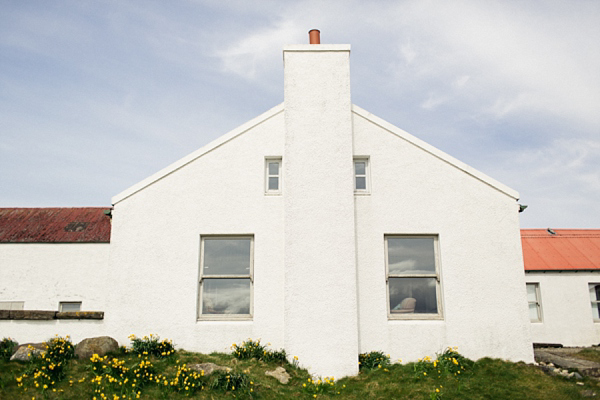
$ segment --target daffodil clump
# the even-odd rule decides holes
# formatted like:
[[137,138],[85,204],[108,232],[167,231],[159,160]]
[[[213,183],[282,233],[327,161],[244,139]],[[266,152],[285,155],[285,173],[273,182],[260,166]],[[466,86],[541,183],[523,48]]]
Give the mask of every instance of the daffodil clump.
[[143,387],[150,383],[157,383],[162,382],[162,377],[156,373],[154,366],[147,356],[131,365],[127,366],[125,361],[116,357],[109,358],[108,356],[101,357],[95,353],[90,359],[92,371],[96,376],[92,378],[91,382],[94,388],[93,393],[94,398],[99,399],[108,399],[117,396],[120,398],[139,398]]
[[189,369],[186,364],[184,364],[177,367],[177,371],[175,377],[170,381],[165,377],[156,381],[165,388],[169,388],[184,394],[188,396],[193,394],[197,391],[204,390],[207,385],[207,377],[206,379],[203,369],[199,372]]
[[391,365],[390,358],[389,354],[385,354],[379,351],[371,351],[373,352],[363,353],[359,354],[359,370],[363,370],[378,369],[389,367]]
[[212,378],[211,387],[212,390],[224,392],[229,391],[248,394],[253,392],[253,382],[245,372],[237,373],[222,371],[216,371],[211,374],[215,376]]
[[[261,344],[260,339],[256,340],[249,339],[239,344],[233,343],[231,346],[233,356],[239,360],[252,359],[252,358],[266,362],[278,362],[287,363],[287,355],[284,349],[276,350],[271,350],[266,347],[271,345],[268,342],[267,346]],[[297,361],[296,357],[293,361]]]
[[0,342],[0,359],[3,359],[8,361],[12,355],[14,350],[18,345],[18,343],[10,338],[11,337],[4,337]]
[[330,377],[320,378],[314,379],[309,377],[306,382],[302,384],[303,391],[308,394],[315,398],[319,395],[340,395],[342,391],[346,387],[345,384],[340,386],[335,381],[334,377]]
[[171,340],[165,339],[161,341],[159,335],[152,334],[139,338],[132,334],[129,337],[132,343],[132,352],[141,355],[152,355],[159,358],[165,358],[175,354],[175,347]]
[[[443,353],[437,354],[435,360],[428,356],[418,360],[413,366],[415,379],[438,379],[444,376],[451,376],[460,378],[471,372],[474,362],[463,356],[458,352],[456,347],[448,347]],[[439,399],[442,395],[442,385],[435,388],[431,395],[431,399]]]

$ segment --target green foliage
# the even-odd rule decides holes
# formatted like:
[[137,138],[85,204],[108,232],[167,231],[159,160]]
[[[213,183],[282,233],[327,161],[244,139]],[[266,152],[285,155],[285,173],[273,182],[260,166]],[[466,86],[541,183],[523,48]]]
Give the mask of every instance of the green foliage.
[[163,377],[159,383],[166,389],[170,388],[176,391],[185,393],[187,395],[192,395],[197,391],[204,390],[207,385],[208,380],[204,375],[204,371],[199,372],[189,369],[186,364],[177,367],[176,377],[170,383],[166,377]]
[[9,337],[4,337],[0,343],[0,359],[5,360],[9,360],[18,344],[17,342],[13,340]]
[[320,378],[315,379],[311,378],[307,378],[307,382],[302,385],[304,392],[315,397],[319,395],[340,395],[342,390],[346,387],[345,385],[339,386],[335,381],[334,377],[330,377]]
[[161,341],[158,335],[151,334],[140,339],[133,334],[129,336],[132,344],[132,352],[141,355],[151,355],[160,358],[169,357],[175,353],[175,349],[171,340],[165,339]]
[[249,339],[239,344],[233,343],[231,347],[232,349],[232,355],[236,358],[240,360],[254,359],[266,362],[270,362],[287,363],[287,355],[284,349],[281,349],[276,351],[268,349],[267,346],[261,344],[259,339],[255,341]]
[[252,391],[252,382],[246,373],[237,373],[221,371],[214,371],[212,378],[211,389],[222,392],[229,391],[244,393],[248,393]]
[[383,353],[379,351],[371,351],[373,352],[363,353],[359,354],[359,370],[367,370],[387,367],[391,365],[390,356]]

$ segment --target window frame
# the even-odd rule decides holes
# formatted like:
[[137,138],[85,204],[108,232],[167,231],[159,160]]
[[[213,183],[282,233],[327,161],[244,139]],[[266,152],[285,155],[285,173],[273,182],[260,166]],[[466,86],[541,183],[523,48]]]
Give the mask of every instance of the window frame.
[[[367,156],[354,156],[353,159],[353,180],[354,194],[362,195],[366,195],[370,194],[371,189],[370,168],[370,158]],[[356,163],[363,162],[365,163],[365,173],[357,176],[356,169]],[[357,189],[357,177],[364,177],[365,181],[365,189]]]
[[[60,301],[59,304],[58,311],[61,312],[77,312],[81,311],[82,302],[80,301]],[[78,304],[79,306],[79,310],[73,311],[67,311],[63,310],[63,306],[67,304]]]
[[538,319],[536,320],[532,320],[530,316],[530,322],[533,323],[542,323],[543,321],[543,316],[541,302],[541,297],[540,286],[539,282],[526,282],[526,290],[528,285],[533,285],[535,289],[535,293],[536,299],[534,302],[528,300],[528,310],[530,304],[536,304],[536,306],[538,314]]
[[[385,274],[386,278],[386,304],[388,320],[444,320],[442,296],[442,289],[439,246],[439,235],[435,234],[384,234],[384,241]],[[390,301],[390,278],[436,278],[436,292],[437,314],[412,313],[392,313]],[[425,239],[433,239],[435,270],[435,274],[389,274],[388,240],[389,239],[410,239],[414,238]]]
[[[594,310],[593,303],[597,304],[597,307],[599,311],[600,309],[600,299],[596,298],[596,300],[591,300],[590,298],[590,303],[592,314],[594,324],[595,323],[600,323],[600,316],[598,317],[594,314]],[[592,287],[599,286],[600,284],[595,282],[592,282],[588,283],[588,294]]]
[[[253,298],[254,276],[254,234],[211,234],[209,235],[200,235],[200,242],[199,269],[198,283],[197,316],[197,321],[208,320],[225,320],[229,321],[236,320],[240,321],[253,320]],[[203,300],[203,281],[209,279],[249,279],[250,285],[249,314],[202,314]],[[250,239],[250,249],[249,274],[245,275],[206,275],[203,273],[204,259],[204,244],[206,239],[216,240],[229,240]]]
[[0,308],[0,310],[11,311],[17,311],[24,310],[24,301],[0,301],[0,305],[8,305],[8,308]]
[[[282,157],[278,156],[269,156],[265,157],[264,170],[264,185],[265,195],[280,195],[282,192],[283,177],[282,170]],[[278,163],[278,175],[273,175],[269,173],[269,163]],[[278,178],[278,189],[269,189],[269,178],[276,177]]]

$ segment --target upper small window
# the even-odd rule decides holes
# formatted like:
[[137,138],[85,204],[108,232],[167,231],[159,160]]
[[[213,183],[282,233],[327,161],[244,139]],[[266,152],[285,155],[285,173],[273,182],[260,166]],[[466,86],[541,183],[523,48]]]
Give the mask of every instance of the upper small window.
[[385,247],[386,255],[389,314],[390,318],[410,318],[433,319],[442,317],[440,293],[440,285],[437,249],[437,237],[425,236],[394,236],[385,236]]
[[81,311],[81,306],[82,302],[60,302],[59,305],[59,311],[62,312],[74,312]]
[[22,301],[0,301],[0,310],[23,310],[24,308],[24,302]]
[[369,181],[368,177],[369,167],[369,160],[366,157],[354,158],[354,187],[355,193],[369,193]]
[[593,318],[595,322],[600,322],[600,306],[599,308],[600,300],[600,284],[595,283],[591,283],[589,286],[589,292],[592,310]]
[[282,158],[265,158],[265,193],[270,194],[277,194],[281,193],[281,168]]
[[540,300],[539,283],[527,283],[526,285],[529,310],[530,322],[541,322],[542,320],[541,304]]

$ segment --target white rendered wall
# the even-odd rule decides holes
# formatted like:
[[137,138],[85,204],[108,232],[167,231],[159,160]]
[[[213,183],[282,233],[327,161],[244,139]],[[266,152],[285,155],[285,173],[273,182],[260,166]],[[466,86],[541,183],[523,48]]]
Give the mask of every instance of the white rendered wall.
[[[106,243],[2,243],[0,247],[0,263],[3,283],[9,282],[0,286],[0,301],[24,301],[24,310],[38,310],[59,311],[59,301],[82,301],[81,311],[104,311],[107,294],[107,275],[110,245]],[[20,320],[0,320],[0,330],[3,336],[13,337],[20,343],[45,341],[56,334],[63,336],[70,335],[74,343],[86,337],[100,336],[104,334],[104,325],[102,320],[52,320],[42,321]]]
[[[283,269],[283,197],[264,194],[265,157],[283,155],[284,121],[281,107],[277,107],[247,129],[236,130],[188,157],[190,162],[178,168],[166,168],[171,172],[133,194],[131,189],[117,197],[113,212],[111,269],[114,285],[105,317],[107,328],[118,341],[128,343],[127,336],[132,333],[138,335],[153,333],[172,340],[180,348],[200,352],[230,351],[230,345],[251,338],[271,342],[274,349],[283,347],[284,274]],[[254,315],[252,321],[197,321],[200,235],[249,234],[254,236],[254,270],[253,301]]]
[[[410,361],[442,351],[449,346],[457,346],[462,354],[474,359],[486,356],[514,360],[533,361],[521,247],[517,204],[514,198],[362,117],[354,113],[354,153],[370,157],[371,195],[356,196],[357,253],[360,336],[360,352],[383,350],[394,358]],[[388,320],[387,312],[386,277],[384,238],[385,234],[425,234],[438,235],[443,316],[442,320]]]
[[564,271],[558,272],[526,272],[526,283],[539,283],[540,298],[542,311],[542,322],[531,322],[532,339],[534,343],[558,343],[567,346],[588,346],[600,344],[600,322],[594,322],[589,294],[589,283],[600,283],[600,272],[589,272],[585,271],[577,272]]
[[341,377],[358,373],[358,344],[353,183],[351,102],[350,95],[349,60],[350,47],[346,45],[298,45],[284,48],[285,147],[284,170],[286,185],[284,198],[285,222],[285,347],[290,354],[298,355],[301,365],[315,375]]

